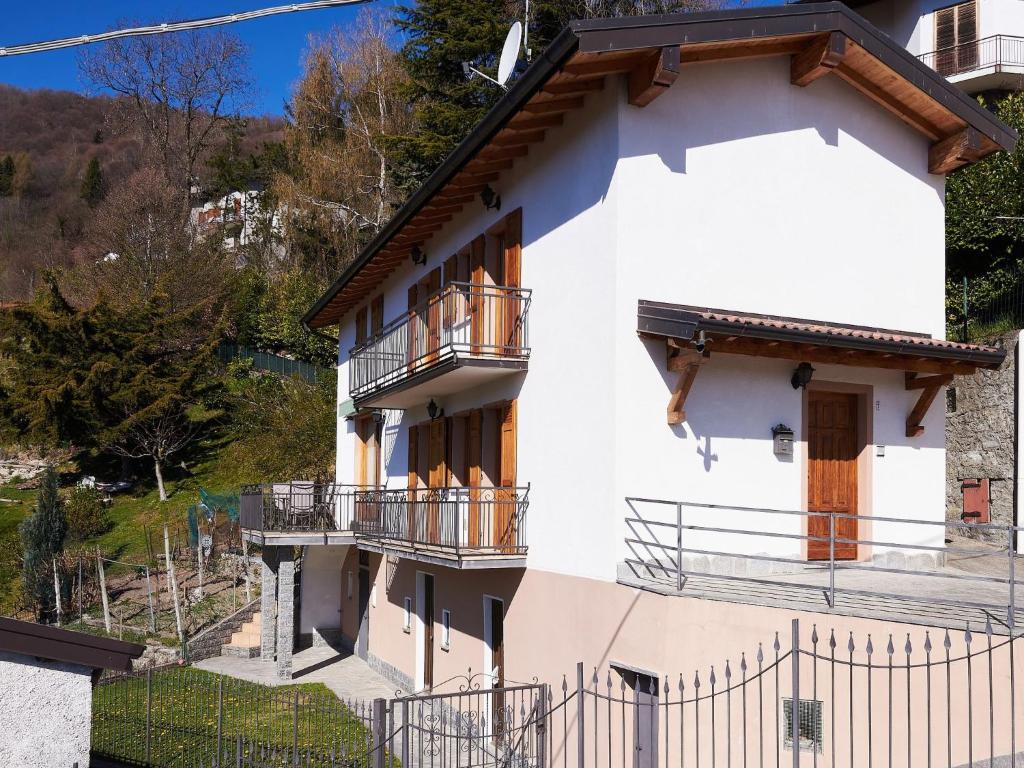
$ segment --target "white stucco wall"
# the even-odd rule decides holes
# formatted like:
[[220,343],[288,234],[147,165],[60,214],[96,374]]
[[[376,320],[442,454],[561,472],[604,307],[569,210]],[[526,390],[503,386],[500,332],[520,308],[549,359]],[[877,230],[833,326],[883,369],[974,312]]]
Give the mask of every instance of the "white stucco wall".
[[0,652],[0,765],[22,768],[41,768],[70,767],[76,763],[82,768],[89,765],[92,690],[91,683],[91,669],[77,665],[46,661],[19,654]]
[[[400,269],[385,284],[385,323],[406,311],[406,287],[516,207],[523,206],[523,286],[532,289],[530,370],[439,402],[449,413],[512,396],[518,396],[518,482],[531,485],[528,519],[530,568],[611,581],[621,556],[626,495],[639,495],[800,509],[804,484],[801,445],[792,463],[779,462],[771,451],[771,426],[782,421],[801,433],[801,396],[788,383],[793,362],[715,355],[700,374],[687,402],[688,423],[669,428],[664,417],[673,377],[665,372],[665,348],[636,338],[637,300],[650,299],[943,335],[943,178],[927,174],[927,140],[838,80],[825,78],[804,89],[790,85],[788,57],[686,67],[673,87],[645,109],[627,106],[622,82],[611,81],[553,131],[495,185],[503,204],[500,214],[473,204],[425,245],[427,265]],[[941,405],[927,414],[925,435],[910,441],[902,435],[914,395],[903,390],[902,373],[821,365],[815,379],[872,386],[874,442],[887,445],[886,456],[871,458],[872,511],[897,517],[943,516],[944,455]],[[385,475],[392,488],[406,486],[406,427],[426,418],[424,406],[388,416],[383,448]],[[352,424],[339,422],[338,478],[350,482],[355,468]],[[342,330],[342,397],[347,398],[346,354],[355,337],[351,313]]]
[[342,565],[348,548],[344,546],[306,546],[303,553],[301,583],[300,633],[307,634],[315,629],[340,629],[341,625]]

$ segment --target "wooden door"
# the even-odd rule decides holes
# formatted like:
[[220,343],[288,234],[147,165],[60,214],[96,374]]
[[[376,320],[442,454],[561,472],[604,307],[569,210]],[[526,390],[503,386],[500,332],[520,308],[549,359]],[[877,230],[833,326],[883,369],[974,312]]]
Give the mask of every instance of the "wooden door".
[[517,539],[516,526],[516,506],[517,428],[517,413],[516,400],[503,405],[499,412],[499,430],[497,466],[499,471],[499,489],[495,496],[493,544],[503,553],[514,553]]
[[429,423],[428,472],[429,497],[428,502],[425,538],[426,542],[435,544],[440,542],[440,530],[441,500],[448,485],[448,476],[446,454],[446,419],[437,419]]
[[407,483],[407,497],[405,527],[405,532],[403,538],[410,541],[415,540],[415,512],[418,494],[419,477],[418,472],[418,428],[413,424],[408,431]]
[[408,304],[407,342],[406,359],[410,371],[415,370],[417,359],[420,353],[419,346],[419,318],[417,314],[418,292],[418,284],[413,284],[408,290],[407,298]]
[[469,489],[468,534],[467,538],[470,547],[479,547],[481,542],[480,488],[481,484],[482,424],[482,412],[479,408],[471,411],[467,419],[465,452],[467,464],[466,476]]
[[[857,480],[858,430],[857,396],[851,394],[810,391],[808,397],[808,511],[856,516],[858,488]],[[858,533],[857,519],[835,518],[836,539],[856,540]],[[830,532],[829,516],[812,516],[808,517],[808,535],[828,538]],[[808,559],[820,560],[829,558],[829,541],[808,541]],[[836,559],[856,559],[858,545],[852,541],[848,543],[836,542],[834,552]]]
[[658,711],[659,703],[659,684],[657,678],[639,673],[634,673],[632,683],[634,698],[633,737],[634,751],[633,768],[658,768],[659,723]]
[[432,688],[433,682],[434,660],[434,580],[431,574],[423,574],[424,600],[423,618],[424,624],[424,687],[428,689]]
[[441,345],[443,312],[442,311],[442,298],[440,293],[441,283],[441,266],[431,271],[425,280],[420,283],[420,292],[427,296],[425,337],[426,349],[426,358],[424,362],[428,365],[436,360]]
[[502,284],[508,288],[501,297],[504,305],[501,315],[501,335],[498,342],[501,346],[498,350],[498,354],[510,355],[515,354],[521,345],[520,320],[523,309],[522,302],[517,296],[520,283],[521,261],[521,229],[522,213],[520,208],[507,216],[505,231],[502,240],[503,257],[502,262]]

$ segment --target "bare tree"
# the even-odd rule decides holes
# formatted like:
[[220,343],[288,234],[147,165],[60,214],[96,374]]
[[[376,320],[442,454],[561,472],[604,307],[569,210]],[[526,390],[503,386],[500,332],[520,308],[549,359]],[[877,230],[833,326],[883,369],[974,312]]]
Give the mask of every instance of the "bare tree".
[[197,425],[190,420],[182,408],[172,407],[162,412],[141,418],[137,416],[128,418],[119,438],[110,444],[109,449],[116,455],[130,459],[148,459],[152,461],[160,501],[168,500],[163,477],[163,469],[171,457],[187,447],[195,438],[198,432]]
[[169,180],[187,195],[194,181],[196,168],[204,153],[217,140],[228,121],[238,116],[247,104],[250,79],[246,49],[238,37],[221,31],[193,31],[189,32],[124,38],[108,41],[97,47],[85,48],[79,59],[79,69],[85,80],[98,89],[117,94],[110,117],[117,127],[136,126],[142,133],[150,150]]
[[332,255],[306,254],[313,257],[313,269],[328,279],[386,223],[402,196],[394,184],[388,153],[388,138],[408,132],[412,120],[402,89],[406,76],[388,42],[390,17],[378,11],[363,10],[355,24],[314,40],[305,58],[304,72],[290,104],[291,121],[285,139],[298,171],[278,178],[276,187],[290,214],[286,223],[293,236],[297,230],[316,229],[333,248]]

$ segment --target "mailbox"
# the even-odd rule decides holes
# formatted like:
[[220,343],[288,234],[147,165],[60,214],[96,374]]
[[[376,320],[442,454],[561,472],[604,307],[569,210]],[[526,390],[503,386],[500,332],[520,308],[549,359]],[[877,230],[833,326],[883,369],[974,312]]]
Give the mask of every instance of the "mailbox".
[[794,433],[792,429],[785,425],[780,423],[772,428],[773,440],[773,448],[775,456],[793,456],[793,449]]

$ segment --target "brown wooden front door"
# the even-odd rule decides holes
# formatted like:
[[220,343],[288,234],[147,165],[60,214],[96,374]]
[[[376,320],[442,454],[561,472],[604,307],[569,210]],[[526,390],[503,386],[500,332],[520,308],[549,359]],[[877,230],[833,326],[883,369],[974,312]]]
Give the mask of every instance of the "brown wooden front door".
[[429,690],[433,684],[434,660],[434,580],[432,574],[423,574],[424,596],[424,610],[423,614],[424,626],[424,687]]
[[504,604],[500,599],[490,599],[491,617],[491,671],[494,675],[492,686],[494,690],[492,697],[492,715],[493,731],[496,741],[501,741],[505,730],[505,697],[501,690],[504,686],[505,681],[504,672]]
[[[858,429],[857,396],[852,394],[810,391],[808,395],[808,511],[844,515],[857,515],[857,479]],[[824,537],[826,541],[808,541],[808,560],[827,560],[829,556],[829,516],[810,515],[808,519],[808,536]],[[835,518],[836,539],[856,540],[858,536],[857,519]],[[835,559],[855,559],[858,555],[856,542],[842,543],[837,541],[834,549]]]

